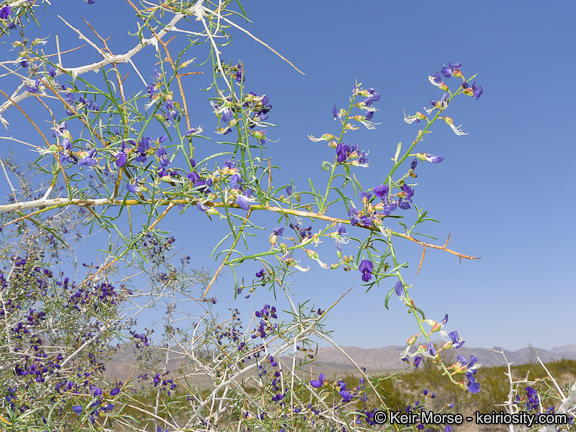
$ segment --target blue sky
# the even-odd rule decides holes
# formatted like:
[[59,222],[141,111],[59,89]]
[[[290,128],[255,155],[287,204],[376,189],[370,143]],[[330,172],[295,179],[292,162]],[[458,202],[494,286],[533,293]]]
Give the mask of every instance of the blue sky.
[[[253,24],[236,17],[236,21],[292,61],[306,75],[302,75],[245,34],[231,29],[232,43],[221,50],[224,61],[242,61],[245,67],[247,89],[268,96],[273,107],[269,120],[278,126],[268,131],[270,157],[282,169],[273,176],[277,185],[293,180],[297,190],[308,189],[308,177],[321,186],[326,176],[319,166],[334,155],[325,143],[312,143],[306,136],[340,131],[331,114],[331,106],[345,107],[355,80],[381,92],[374,121],[381,123],[375,131],[361,130],[347,135],[347,141],[369,150],[370,168],[354,170],[366,189],[380,184],[389,167],[397,142],[411,143],[419,127],[403,122],[403,111],[412,114],[442,95],[427,79],[447,62],[462,62],[465,77],[475,74],[485,93],[478,101],[459,96],[446,112],[469,135],[458,137],[444,124],[437,123],[417,150],[446,157],[442,164],[419,164],[414,202],[442,223],[426,225],[427,232],[438,237],[441,244],[451,232],[450,248],[483,259],[469,262],[439,251],[428,251],[420,275],[415,275],[422,249],[408,242],[396,242],[401,259],[411,264],[403,276],[413,287],[410,293],[429,318],[439,320],[449,314],[448,331],[457,330],[469,348],[501,346],[514,350],[530,345],[547,349],[575,342],[571,324],[574,294],[574,186],[568,161],[574,150],[571,132],[574,92],[570,84],[576,60],[570,55],[576,35],[573,23],[576,5],[568,2],[483,1],[469,7],[461,2],[392,2],[368,1],[356,4],[333,2],[282,2],[246,1],[243,5]],[[326,322],[338,344],[368,347],[400,345],[417,330],[416,324],[401,303],[393,299],[389,312],[384,307],[384,296],[393,285],[392,281],[365,293],[358,272],[321,270],[310,261],[311,271],[293,278],[295,298],[301,302],[308,300],[325,309],[351,287],[355,287],[331,313]],[[59,33],[61,46],[77,46],[78,37],[55,17],[59,14],[76,27],[86,30],[82,15],[104,36],[114,35],[109,44],[118,54],[133,46],[136,40],[126,35],[136,29],[133,12],[124,2],[99,0],[92,6],[77,0],[48,7],[42,30],[34,29],[35,36],[50,36],[45,52],[54,52],[54,35]],[[173,229],[179,247],[199,265],[214,269],[219,265],[202,246],[217,242],[225,224],[206,220],[196,211],[170,217],[164,227]],[[190,112],[211,138],[217,123],[200,88],[209,85],[209,76],[192,76],[184,83],[194,104]],[[223,310],[234,306],[232,277],[228,270],[213,288]],[[101,58],[88,47],[65,58],[65,65],[74,66]],[[264,288],[241,306],[248,313],[274,300]],[[152,74],[154,49],[149,46],[135,61],[147,79]],[[38,138],[17,128],[22,116],[14,109],[6,115],[13,128],[0,134]],[[196,141],[197,153],[205,156],[214,151],[212,141]],[[198,64],[206,58],[206,47],[189,52]],[[239,274],[251,279],[259,267],[247,265]],[[0,47],[1,61],[14,58],[6,45]],[[12,146],[22,159],[30,158],[28,150]],[[275,220],[258,216],[270,231]],[[180,27],[197,31],[196,21]],[[145,90],[133,75],[135,90]],[[445,82],[453,89],[458,85],[454,78]],[[5,155],[8,146],[4,140],[0,154]],[[110,15],[110,4],[118,9]]]

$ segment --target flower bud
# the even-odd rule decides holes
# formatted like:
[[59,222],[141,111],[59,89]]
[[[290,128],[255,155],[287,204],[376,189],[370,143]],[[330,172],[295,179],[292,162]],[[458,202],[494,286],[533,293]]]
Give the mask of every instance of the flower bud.
[[215,207],[207,206],[207,208],[206,213],[212,215],[216,216],[220,216],[220,213],[218,211]]
[[418,337],[418,335],[414,335],[410,337],[406,342],[408,346],[413,346],[415,343]]
[[263,131],[252,131],[251,133],[256,139],[261,140],[265,139],[265,135]]

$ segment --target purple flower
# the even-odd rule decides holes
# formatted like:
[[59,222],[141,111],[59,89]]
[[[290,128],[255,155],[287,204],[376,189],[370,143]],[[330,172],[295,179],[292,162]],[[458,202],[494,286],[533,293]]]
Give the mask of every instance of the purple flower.
[[48,71],[49,76],[53,78],[57,77],[56,76],[56,69],[55,71],[54,67],[50,66],[49,70]]
[[140,177],[135,177],[137,178],[133,179],[133,183],[129,183],[126,187],[127,190],[135,194],[141,191],[140,184]]
[[170,164],[170,160],[168,156],[166,151],[163,146],[160,146],[156,153],[159,158],[160,163],[162,167],[166,167]]
[[348,216],[350,217],[351,222],[351,226],[354,226],[358,223],[358,219],[357,214],[358,216],[358,210],[354,207],[350,207],[350,208],[348,212]]
[[389,203],[391,204],[386,204],[383,209],[383,215],[386,216],[390,215],[397,207],[397,204],[395,203]]
[[332,113],[334,117],[334,119],[337,119],[341,118],[340,114],[339,114],[337,109],[335,105],[333,105],[332,109]]
[[123,167],[126,165],[127,161],[127,155],[125,151],[123,149],[122,152],[121,152],[116,155],[116,163],[117,167]]
[[414,360],[414,364],[415,368],[418,368],[419,364],[420,364],[422,359],[421,358],[420,356],[416,356]]
[[381,200],[385,200],[389,192],[389,187],[386,185],[379,185],[374,188],[374,192],[376,196],[380,198]]
[[60,160],[61,162],[66,161],[74,164],[78,163],[78,161],[75,155],[69,152],[60,152]]
[[337,158],[337,162],[340,163],[344,162],[347,158],[350,152],[350,146],[346,143],[341,143],[337,145],[336,150]]
[[408,202],[404,202],[401,198],[398,203],[398,207],[399,207],[404,210],[407,210],[411,208],[410,204]]
[[445,316],[443,320],[439,323],[441,327],[443,327],[447,324],[448,320],[448,314],[445,314]]
[[339,235],[343,235],[346,234],[346,230],[344,225],[341,223],[339,223],[337,227],[337,231]]
[[433,81],[437,84],[441,84],[442,81],[441,76],[439,72],[437,72],[432,75],[433,79]]
[[351,396],[350,393],[345,390],[341,390],[339,393],[339,394],[342,398],[343,399],[342,402],[348,402],[351,400]]
[[365,283],[370,281],[372,277],[373,265],[370,260],[364,260],[360,263],[359,268],[359,270],[362,274],[362,279]]
[[89,151],[89,152],[86,157],[79,161],[78,165],[81,166],[89,166],[89,167],[93,166],[98,162],[94,159],[94,155],[95,155],[97,150],[94,148]]
[[222,112],[222,120],[224,123],[228,123],[228,122],[231,118],[233,114],[232,110],[229,108],[225,108]]
[[466,388],[467,386],[467,390],[474,394],[478,393],[480,390],[480,383],[476,381],[475,377],[474,376],[470,376]]
[[236,203],[237,201],[238,206],[244,210],[248,211],[249,210],[251,205],[244,195],[238,195],[237,198]]
[[282,227],[276,227],[278,228],[273,228],[273,235],[280,236],[284,235],[283,234],[284,228]]
[[62,141],[61,145],[63,146],[64,150],[68,151],[72,151],[72,143],[70,139],[68,138],[64,138]]
[[372,224],[372,218],[371,218],[366,215],[362,215],[359,219],[360,224],[366,227],[370,227]]
[[72,409],[78,416],[81,415],[81,414],[83,410],[82,406],[78,405],[79,406],[73,406]]
[[401,297],[404,292],[403,289],[403,285],[401,281],[398,281],[395,286],[395,291],[398,296]]
[[411,207],[408,205],[405,204],[407,203],[412,203],[412,198],[414,194],[414,192],[408,185],[404,184],[402,187],[403,195],[399,201],[398,205],[403,209],[408,209]]
[[146,162],[147,158],[147,153],[150,148],[151,142],[152,144],[152,139],[149,137],[145,137],[137,144],[138,146],[138,151],[139,155],[134,159],[138,162]]
[[372,102],[379,101],[380,99],[380,94],[377,92],[376,92],[374,88],[370,88],[366,91],[368,91],[369,95],[364,101],[365,105],[368,106],[372,105]]
[[40,83],[39,79],[37,79],[34,86],[26,86],[28,92],[31,93],[38,93],[39,89],[39,85]]
[[325,374],[321,373],[319,376],[318,380],[311,380],[311,384],[314,388],[318,388],[322,386],[324,382],[325,378]]
[[292,195],[293,189],[291,185],[287,186],[285,190],[286,192],[289,196]]
[[442,75],[444,75],[444,77],[449,78],[453,77],[456,70],[462,67],[462,63],[458,62],[453,64],[449,61],[448,64],[444,66],[441,70]]
[[427,344],[427,350],[430,355],[435,356],[436,354],[436,350],[432,342],[429,342],[428,346]]
[[114,389],[110,391],[110,395],[113,396],[115,396],[119,394],[120,393],[120,389],[117,387],[115,388]]
[[457,331],[453,331],[448,335],[453,343],[453,348],[458,348],[462,346],[465,342],[466,341],[460,341],[460,339]]
[[428,162],[435,163],[439,163],[443,161],[445,157],[441,156],[435,156],[431,154],[426,154],[426,161]]
[[0,19],[7,19],[11,13],[11,8],[8,4],[1,9],[0,10]]
[[29,66],[29,62],[27,60],[23,60],[20,64],[22,68],[27,68]]
[[241,175],[238,173],[236,173],[230,177],[230,185],[235,189],[239,188],[238,187],[238,183],[243,180],[242,179]]
[[166,116],[166,120],[170,120],[179,116],[179,112],[175,107],[172,101],[170,100],[169,100],[165,102],[164,107],[167,111]]
[[483,88],[481,86],[477,87],[475,84],[475,80],[472,85],[473,95],[474,99],[478,100],[481,96],[483,92]]
[[431,101],[431,105],[434,107],[438,108],[439,105],[442,109],[445,109],[448,105],[449,101],[448,103],[449,94],[445,92],[439,101]]
[[200,176],[195,172],[192,172],[187,175],[188,179],[194,184],[200,180]]

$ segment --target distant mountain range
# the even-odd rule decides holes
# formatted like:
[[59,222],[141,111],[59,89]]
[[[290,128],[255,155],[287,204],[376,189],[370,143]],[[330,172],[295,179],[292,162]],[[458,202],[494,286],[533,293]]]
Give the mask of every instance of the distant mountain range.
[[[500,347],[495,347],[491,349],[477,348],[465,348],[453,349],[446,352],[449,361],[457,362],[456,357],[462,354],[469,360],[471,354],[478,358],[478,362],[485,366],[505,366],[506,362],[500,351],[503,351],[507,360],[515,365],[531,363],[538,363],[538,359],[545,363],[556,360],[565,359],[576,359],[576,344],[572,344],[554,348],[549,351],[538,348],[525,348],[515,351],[506,350]],[[372,371],[380,370],[391,371],[399,370],[406,367],[406,363],[399,358],[406,347],[394,346],[390,346],[382,348],[367,349],[355,347],[341,347],[358,365]],[[315,363],[319,366],[334,370],[347,370],[355,368],[339,350],[333,347],[318,348],[318,355]]]
[[[565,359],[576,359],[576,344],[571,344],[553,348],[549,351],[538,348],[525,348],[515,351],[511,351],[496,347],[491,349],[477,348],[460,348],[447,351],[446,363],[457,362],[456,357],[462,354],[469,360],[471,354],[478,358],[478,362],[484,366],[502,366],[506,364],[503,356],[498,352],[503,351],[507,360],[515,365],[531,363],[538,363],[538,359],[545,363],[556,360]],[[355,347],[340,347],[361,367],[365,367],[369,373],[373,374],[381,371],[392,372],[406,368],[406,363],[400,360],[400,356],[405,347],[395,346],[389,346],[382,348],[367,349]],[[320,372],[347,372],[354,373],[355,367],[339,350],[333,347],[323,347],[318,349],[317,357],[311,366],[315,373]],[[112,359],[107,365],[107,376],[125,380],[132,374],[133,379],[142,372],[135,368],[137,354],[133,348],[124,348],[115,353]],[[175,372],[184,364],[188,363],[184,368],[187,372],[191,372],[190,365],[181,355],[180,358],[172,356],[167,365],[168,370]],[[280,360],[285,368],[289,368],[292,364],[292,358],[284,355]],[[148,353],[151,357],[165,358],[165,354],[152,349]],[[205,384],[210,380],[203,373],[199,373],[196,378]],[[306,354],[299,352],[297,358],[304,359]],[[172,351],[176,356],[183,351],[177,349]],[[311,368],[306,366],[306,371]],[[158,368],[157,373],[162,369]]]

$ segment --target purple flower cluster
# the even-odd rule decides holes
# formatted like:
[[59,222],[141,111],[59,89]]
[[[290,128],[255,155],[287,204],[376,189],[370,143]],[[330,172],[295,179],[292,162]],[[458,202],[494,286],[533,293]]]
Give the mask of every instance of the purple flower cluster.
[[249,127],[252,129],[256,126],[256,123],[266,121],[269,117],[269,113],[273,106],[269,103],[269,99],[266,95],[259,96],[251,91],[244,99],[243,108],[250,108],[251,113],[251,122]]
[[230,70],[231,74],[238,83],[242,83],[245,81],[245,77],[243,67],[244,66],[240,63],[235,66],[231,67]]
[[[231,325],[227,326],[218,326],[214,328],[214,335],[216,340],[219,345],[224,345],[224,338],[235,345],[239,342],[243,335],[242,331],[240,330],[242,327],[238,309],[232,309],[233,315],[232,313]],[[238,349],[240,352],[244,348],[245,344],[244,342],[240,342]]]
[[135,341],[136,341],[136,348],[139,349],[143,346],[149,347],[149,343],[148,334],[139,334],[132,330],[130,333]]
[[255,316],[260,319],[260,321],[257,328],[253,330],[251,337],[253,340],[259,336],[264,339],[271,333],[275,332],[278,324],[274,324],[270,321],[273,319],[277,319],[276,308],[267,304],[266,304],[263,309],[255,312]]
[[461,73],[459,69],[460,68],[462,67],[462,63],[458,62],[453,64],[449,61],[447,64],[442,67],[441,72],[442,75],[447,78],[455,77],[461,77]]
[[[97,102],[85,98],[81,95],[76,101],[73,93],[70,92],[65,95],[65,101],[69,106],[73,106],[76,113],[80,112],[82,110],[89,112],[98,112],[101,108],[95,103]],[[64,111],[70,116],[75,115],[74,111],[67,107]],[[38,80],[35,87],[37,93]],[[65,85],[61,87],[65,90]]]
[[177,384],[174,383],[172,378],[161,378],[169,374],[169,371],[167,371],[163,373],[158,373],[154,376],[153,380],[154,384],[154,387],[159,387],[165,390],[167,389],[167,395],[170,395],[172,390],[176,389],[177,385]]
[[163,77],[164,76],[160,73],[155,69],[154,68],[153,75],[153,82],[147,85],[146,89],[148,96],[147,96],[150,101],[155,101],[158,97],[156,91],[162,86],[162,82],[161,81]]
[[337,163],[348,163],[359,166],[367,166],[369,162],[367,158],[367,151],[361,150],[357,144],[352,146],[346,143],[339,143],[336,147]]
[[[333,385],[336,391],[338,391],[338,395],[342,398],[341,403],[345,403],[349,402],[354,398],[361,398],[359,399],[365,402],[367,399],[365,395],[362,395],[363,385],[365,381],[363,377],[358,384],[361,384],[357,387],[349,389],[347,383],[340,379]],[[316,381],[315,379],[310,381],[310,385],[315,388],[319,388],[323,387],[327,383],[325,379],[325,374],[321,373]]]
[[[539,411],[540,404],[540,400],[537,391],[533,388],[528,386],[525,388],[526,394],[526,408],[528,412],[535,411]],[[519,399],[519,396],[518,395],[515,397]]]
[[463,355],[459,355],[457,358],[460,362],[462,366],[466,366],[466,371],[465,375],[468,380],[468,382],[466,386],[468,391],[475,394],[480,391],[480,383],[476,379],[474,375],[476,374],[477,370],[474,366],[478,359],[472,355],[470,357],[470,361],[467,361]]
[[61,163],[65,161],[69,163],[76,164],[80,167],[86,166],[91,167],[97,164],[96,155],[97,157],[97,150],[92,142],[89,142],[89,148],[85,150],[74,151],[73,144],[70,138],[70,134],[67,128],[67,123],[64,121],[53,128],[53,137],[57,137],[60,138],[60,150],[59,154]]
[[[457,77],[463,79],[462,88],[464,89],[463,93],[472,97],[476,100],[480,98],[483,93],[483,88],[480,86],[476,86],[476,81],[474,81],[472,85],[469,85],[460,70],[463,64],[459,62],[455,63],[448,62],[447,64],[442,67],[440,72],[434,73],[430,78],[433,84],[446,91],[448,88],[442,81],[442,76],[447,78]],[[443,97],[445,99],[438,102],[447,104],[446,98],[449,96],[446,92]],[[438,103],[437,101],[433,101],[432,104],[435,108]]]
[[464,93],[471,96],[475,99],[478,100],[481,96],[483,93],[483,88],[480,86],[476,86],[476,81],[474,81],[470,86],[465,80],[462,84],[462,88],[464,89]]
[[[412,198],[414,194],[414,190],[409,186],[404,183],[398,193],[391,195],[388,185],[379,185],[374,188],[374,192],[375,196],[381,199],[382,203],[375,205],[369,204],[371,194],[362,192],[364,206],[364,210],[359,210],[354,207],[350,207],[348,213],[350,220],[351,226],[371,227],[375,221],[379,224],[379,221],[388,216],[398,208],[406,210],[411,208]],[[415,167],[414,161],[411,165]]]
[[[249,129],[253,129],[262,122],[266,121],[273,106],[269,103],[269,99],[266,95],[258,96],[255,92],[250,92],[244,96],[242,101],[237,103],[242,105],[240,110],[238,105],[234,101],[232,97],[228,97],[217,101],[210,101],[212,106],[221,123],[221,127],[217,129],[217,133],[225,135],[232,131],[232,127],[236,126],[238,122],[235,117],[237,113],[246,112],[249,119]],[[265,144],[265,131],[254,131],[250,133],[259,140],[260,144]]]
[[146,255],[152,264],[157,265],[166,261],[166,253],[172,249],[176,240],[173,236],[165,238],[158,237],[149,231],[142,239],[139,244],[139,247],[146,252]]
[[312,237],[312,226],[310,226],[306,228],[301,227],[299,223],[295,225],[291,223],[290,222],[289,227],[294,230],[301,240]]

